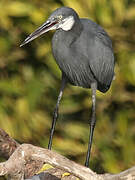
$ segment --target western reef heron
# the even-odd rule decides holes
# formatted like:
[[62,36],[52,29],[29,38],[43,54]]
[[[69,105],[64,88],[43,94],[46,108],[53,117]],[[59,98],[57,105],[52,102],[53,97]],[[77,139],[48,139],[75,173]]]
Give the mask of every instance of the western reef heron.
[[58,115],[59,104],[66,84],[69,83],[75,86],[79,86],[85,88],[91,88],[92,94],[92,103],[90,123],[90,132],[89,136],[88,149],[85,164],[85,166],[89,166],[90,155],[93,137],[94,130],[96,121],[96,90],[105,93],[109,89],[114,76],[114,56],[112,47],[112,43],[108,35],[101,26],[92,21],[88,19],[83,18],[79,18],[78,14],[72,8],[66,7],[62,7],[55,10],[50,16],[47,21],[25,39],[25,41],[19,46],[22,46],[33,40],[39,36],[51,30],[56,30],[53,36],[52,43],[52,49],[53,55],[62,73],[62,77],[61,86],[59,94],[54,112],[48,147],[50,150],[52,145],[52,140],[57,119]]

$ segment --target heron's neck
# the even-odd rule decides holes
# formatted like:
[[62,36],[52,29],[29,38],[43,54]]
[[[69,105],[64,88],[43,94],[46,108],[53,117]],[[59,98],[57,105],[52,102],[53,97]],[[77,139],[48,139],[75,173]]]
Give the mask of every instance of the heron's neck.
[[59,40],[60,37],[60,41],[64,41],[63,42],[66,46],[70,46],[74,41],[75,43],[75,41],[80,35],[82,31],[83,27],[80,20],[81,19],[76,20],[71,30],[67,31],[65,31],[61,29],[57,30],[55,34]]

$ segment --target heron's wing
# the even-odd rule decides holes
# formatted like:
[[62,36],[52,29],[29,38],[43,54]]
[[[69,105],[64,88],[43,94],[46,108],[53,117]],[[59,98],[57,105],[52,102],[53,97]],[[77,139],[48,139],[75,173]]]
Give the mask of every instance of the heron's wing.
[[92,48],[89,53],[91,53],[91,60],[90,58],[89,64],[93,74],[99,85],[99,90],[103,92],[106,92],[109,88],[113,78],[114,74],[114,59],[113,52],[111,46],[106,45],[108,44],[108,43],[106,39],[101,39],[98,37],[96,37],[94,43],[94,44]]

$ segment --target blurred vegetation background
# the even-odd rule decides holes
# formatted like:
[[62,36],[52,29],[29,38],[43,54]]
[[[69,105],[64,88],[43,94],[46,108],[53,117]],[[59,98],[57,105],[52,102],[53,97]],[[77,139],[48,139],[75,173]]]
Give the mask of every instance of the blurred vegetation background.
[[[61,73],[53,58],[51,51],[51,40],[53,32],[48,33],[21,48],[19,46],[24,39],[47,19],[53,10],[62,6],[69,6],[75,9],[78,13],[80,17],[86,17],[92,19],[102,26],[109,34],[113,42],[116,64],[115,68],[116,78],[109,91],[105,94],[97,92],[97,125],[96,125],[90,165],[92,169],[99,173],[107,172],[114,173],[118,172],[135,165],[135,89],[135,0],[71,0],[48,0],[44,1],[40,0],[1,0],[0,3],[0,128],[2,128],[18,141],[22,143],[30,143],[47,148],[53,112],[60,87]],[[55,132],[53,143],[54,150],[79,163],[84,164],[87,148],[89,130],[88,121],[90,116],[91,102],[91,90],[68,85],[64,92],[60,107],[60,113]]]

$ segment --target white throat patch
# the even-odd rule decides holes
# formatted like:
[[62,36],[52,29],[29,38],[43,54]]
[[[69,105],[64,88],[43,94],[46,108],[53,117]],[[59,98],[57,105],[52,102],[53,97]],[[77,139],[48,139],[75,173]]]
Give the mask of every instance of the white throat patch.
[[70,16],[66,18],[62,21],[64,22],[60,24],[59,28],[61,28],[65,31],[67,31],[71,30],[75,22],[74,17],[72,16]]

